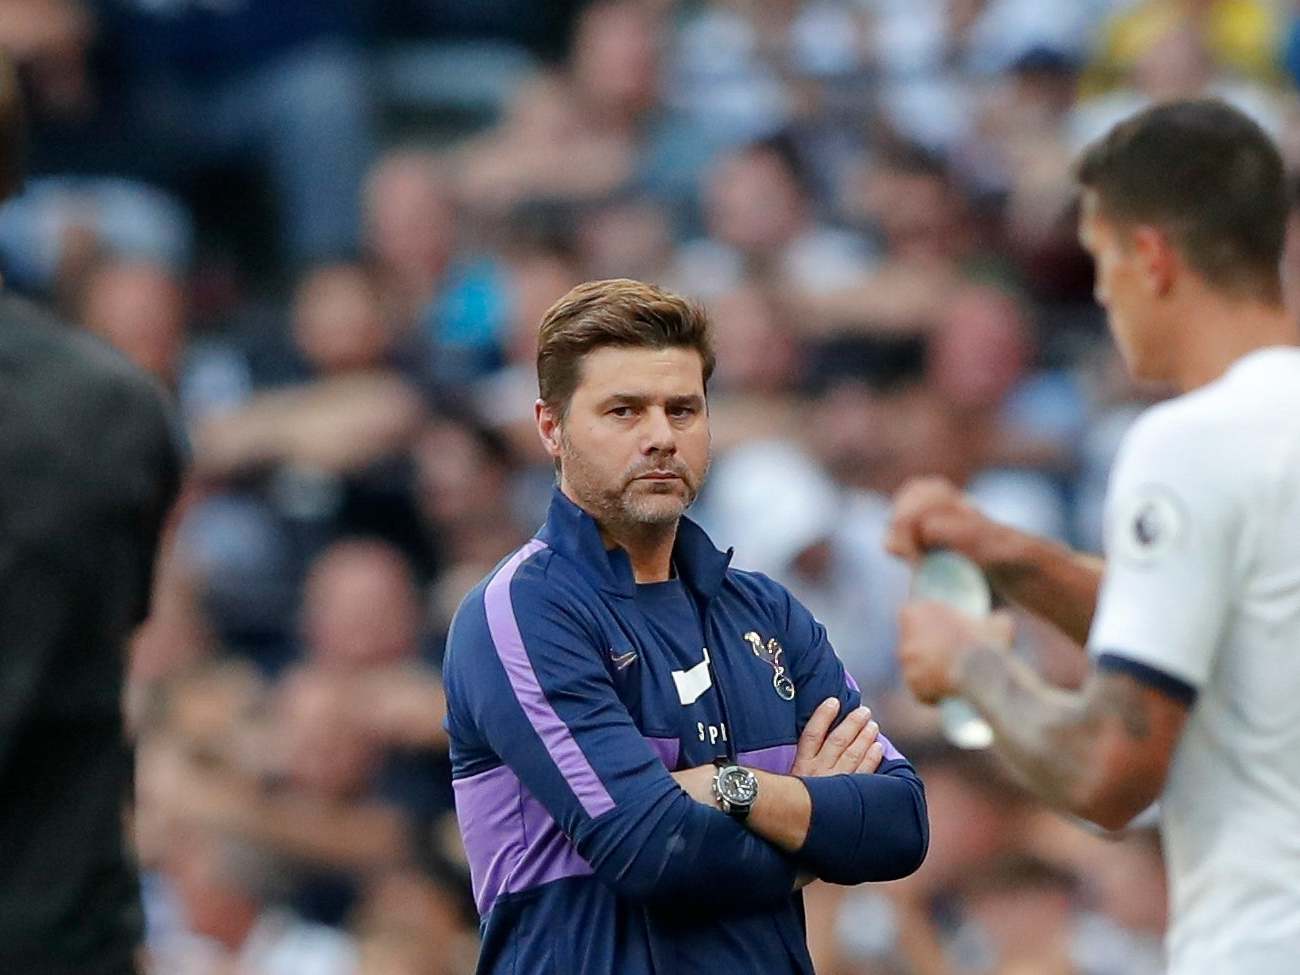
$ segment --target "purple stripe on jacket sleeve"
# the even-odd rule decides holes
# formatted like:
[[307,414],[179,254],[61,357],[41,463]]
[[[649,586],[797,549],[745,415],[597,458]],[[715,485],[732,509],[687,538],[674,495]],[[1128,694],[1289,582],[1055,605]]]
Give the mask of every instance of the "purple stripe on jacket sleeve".
[[737,756],[737,764],[778,774],[789,774],[793,765],[796,753],[796,744],[787,744],[750,751],[740,752]]
[[484,598],[487,620],[493,643],[514,693],[530,723],[543,742],[552,759],[567,781],[588,816],[596,817],[614,807],[614,802],[565,723],[555,712],[541,687],[523,643],[510,594],[511,583],[520,565],[547,545],[544,541],[533,539],[514,554],[496,574],[486,588]]
[[475,903],[480,914],[485,917],[501,894],[519,892],[560,878],[589,875],[593,872],[547,812],[523,786],[509,766],[500,767],[453,782],[457,817],[470,870]]
[[526,851],[523,841],[519,798],[520,782],[506,765],[470,777],[453,781],[456,813],[470,870],[475,903],[481,915],[486,915],[499,894],[504,890],[510,874]]
[[649,738],[645,739],[664,765],[670,772],[676,770],[680,752],[680,740],[676,738]]
[[507,882],[506,892],[513,893],[528,890],[543,884],[568,877],[591,875],[594,871],[575,849],[570,840],[540,802],[525,789],[522,800],[522,816],[525,833],[529,841],[528,852]]

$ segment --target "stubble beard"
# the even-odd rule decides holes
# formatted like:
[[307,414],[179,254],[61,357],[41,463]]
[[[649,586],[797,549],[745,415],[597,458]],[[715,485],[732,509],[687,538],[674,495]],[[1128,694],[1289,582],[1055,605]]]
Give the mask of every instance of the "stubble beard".
[[[603,528],[617,535],[658,535],[671,533],[684,513],[694,501],[707,474],[708,467],[697,477],[680,461],[670,456],[653,457],[622,474],[614,485],[602,483],[602,477],[566,439],[561,438],[564,449],[563,474],[579,505],[589,512]],[[656,488],[652,482],[637,479],[641,473],[657,469],[671,470],[681,481],[668,483],[685,489],[669,490]]]

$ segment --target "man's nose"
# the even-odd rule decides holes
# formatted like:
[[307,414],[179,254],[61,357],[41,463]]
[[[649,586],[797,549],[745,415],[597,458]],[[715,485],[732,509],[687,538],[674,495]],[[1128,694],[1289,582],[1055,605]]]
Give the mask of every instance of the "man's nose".
[[657,409],[652,409],[647,413],[645,422],[642,445],[642,453],[649,454],[659,452],[675,453],[675,431],[665,411]]

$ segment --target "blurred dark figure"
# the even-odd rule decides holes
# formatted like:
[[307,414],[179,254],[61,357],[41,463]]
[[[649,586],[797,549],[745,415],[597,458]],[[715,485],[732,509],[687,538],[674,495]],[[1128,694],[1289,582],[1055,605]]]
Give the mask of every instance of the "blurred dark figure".
[[582,5],[581,0],[549,0],[545,4],[528,0],[491,0],[485,3],[466,3],[461,0],[386,0],[381,4],[376,4],[379,27],[385,36],[404,40],[416,36],[444,41],[495,40],[517,43],[548,59],[554,59],[562,54],[573,23]]
[[[0,911],[0,971],[68,975],[122,975],[135,971],[133,959],[141,937],[142,914],[135,869],[124,847],[123,814],[131,791],[132,755],[124,736],[121,697],[128,640],[149,609],[154,557],[180,478],[180,462],[159,387],[99,340],[65,326],[15,298],[0,295],[0,630],[5,636],[0,665]],[[5,195],[16,189],[21,135],[12,74],[0,77],[0,171]]]

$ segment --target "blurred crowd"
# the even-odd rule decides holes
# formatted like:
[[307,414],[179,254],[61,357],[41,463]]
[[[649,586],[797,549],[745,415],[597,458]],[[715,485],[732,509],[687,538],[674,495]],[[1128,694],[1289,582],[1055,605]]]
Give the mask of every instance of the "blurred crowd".
[[[1211,92],[1251,112],[1300,167],[1300,5],[1278,0],[333,0],[0,0],[0,42],[18,62],[33,134],[27,190],[0,211],[0,264],[7,287],[48,301],[156,376],[174,395],[193,469],[158,579],[155,614],[134,646],[127,706],[140,753],[134,831],[143,868],[152,970],[169,975],[460,975],[473,970],[477,925],[452,807],[438,666],[448,621],[463,594],[540,524],[554,480],[533,428],[535,325],[551,302],[580,280],[620,276],[650,280],[706,301],[716,323],[720,365],[710,389],[716,465],[696,514],[737,563],[783,580],[819,616],[890,736],[916,763],[927,783],[933,831],[929,862],[907,882],[846,890],[814,885],[807,893],[810,940],[822,975],[1144,975],[1160,971],[1164,894],[1158,839],[1147,830],[1105,839],[1028,801],[987,756],[945,747],[932,717],[898,691],[892,639],[908,572],[880,549],[892,491],[917,473],[944,474],[1001,520],[1098,551],[1104,482],[1119,438],[1138,410],[1165,392],[1131,385],[1114,357],[1076,236],[1071,158],[1113,122],[1152,100]],[[1069,687],[1085,669],[1077,648],[1026,619],[1016,648]]]

